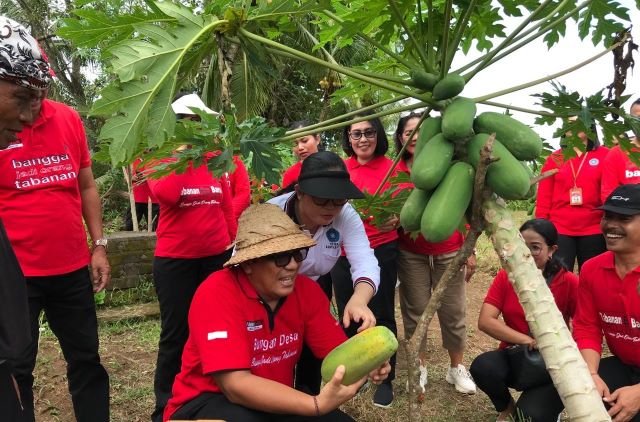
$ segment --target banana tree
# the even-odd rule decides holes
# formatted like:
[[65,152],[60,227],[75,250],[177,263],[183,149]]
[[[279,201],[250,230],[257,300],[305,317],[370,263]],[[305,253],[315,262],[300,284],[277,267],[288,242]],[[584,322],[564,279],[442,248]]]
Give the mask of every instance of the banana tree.
[[[121,16],[108,23],[96,18],[64,29],[60,34],[78,42],[104,42],[114,76],[113,83],[102,91],[92,113],[108,117],[99,137],[108,143],[113,164],[131,161],[142,148],[154,148],[166,154],[185,141],[196,147],[181,154],[181,161],[164,171],[183,168],[188,160],[200,160],[204,151],[214,149],[222,153],[208,164],[217,172],[228,170],[234,150],[251,156],[258,176],[273,177],[277,175],[277,154],[273,154],[273,144],[313,133],[334,129],[370,118],[355,117],[363,111],[376,110],[375,116],[383,117],[421,108],[450,121],[455,109],[464,109],[466,118],[474,118],[476,103],[525,111],[539,115],[538,123],[564,122],[557,134],[573,131],[567,142],[579,147],[578,131],[589,132],[593,121],[603,128],[606,139],[622,138],[627,127],[637,130],[636,125],[619,107],[624,101],[624,77],[607,99],[600,92],[586,98],[555,84],[555,93],[540,94],[539,108],[505,105],[495,101],[500,96],[549,81],[587,64],[614,50],[619,57],[624,48],[634,49],[625,26],[629,22],[628,10],[612,0],[587,0],[580,3],[567,0],[524,1],[502,0],[497,4],[487,0],[352,0],[291,0],[246,3],[240,7],[207,6],[197,13],[180,3],[147,1],[148,11],[132,16]],[[485,138],[471,141],[474,131],[447,136],[456,143],[455,153],[459,160],[473,162],[477,175],[474,201],[469,197],[472,233],[449,272],[456,271],[455,264],[462,265],[480,231],[485,227],[520,299],[549,370],[572,420],[581,421],[601,421],[610,420],[550,293],[509,216],[491,191],[499,191],[487,174],[487,184],[482,183],[489,166],[495,165]],[[251,67],[274,61],[299,61],[341,75],[342,87],[332,95],[338,101],[367,95],[370,104],[307,127],[287,132],[268,126],[262,117],[250,117],[240,121],[229,103],[222,119],[203,116],[203,124],[177,123],[169,105],[175,92],[195,76],[203,65],[214,73],[213,62],[225,74],[219,60],[228,60],[227,69],[240,59],[246,75],[251,75]],[[597,55],[565,70],[513,87],[503,87],[475,98],[463,98],[465,84],[492,65],[540,38],[551,48],[564,35],[567,19],[577,20],[580,38],[606,45]],[[373,58],[359,66],[345,66],[326,54],[325,45],[347,46],[357,41],[368,44],[376,53]],[[316,26],[314,49],[304,49],[284,43],[282,35],[310,22]],[[406,341],[411,376],[415,371],[416,352],[431,317],[425,313],[413,339]],[[483,54],[458,68],[451,68],[455,55],[468,52],[474,46]],[[502,23],[505,17],[518,18],[518,27],[507,33]],[[471,159],[470,145],[475,142],[481,158]],[[233,48],[233,57],[224,57],[220,50]],[[376,195],[368,197],[368,205],[375,209]],[[408,419],[416,419],[415,407],[411,407]],[[474,169],[465,164],[470,182]],[[626,76],[626,67],[620,65],[618,74]],[[579,116],[576,122],[568,122],[566,116]],[[534,160],[537,156],[527,156],[519,160]],[[447,79],[445,88],[437,85]]]

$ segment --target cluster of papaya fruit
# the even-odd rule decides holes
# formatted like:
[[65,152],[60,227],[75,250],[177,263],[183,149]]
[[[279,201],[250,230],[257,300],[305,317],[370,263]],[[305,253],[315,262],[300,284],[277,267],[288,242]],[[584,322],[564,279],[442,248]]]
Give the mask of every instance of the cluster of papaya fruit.
[[464,79],[455,73],[438,80],[435,76],[422,71],[412,73],[413,82],[421,88],[432,92],[433,99],[449,101],[441,111],[441,116],[426,118],[420,126],[418,139],[415,148],[411,176],[415,189],[411,192],[400,213],[400,223],[407,232],[420,232],[429,242],[440,242],[446,240],[461,225],[472,198],[475,173],[480,157],[480,151],[492,133],[496,134],[492,154],[497,160],[488,166],[485,184],[495,193],[505,199],[526,199],[535,195],[535,185],[531,185],[532,171],[525,161],[534,160],[542,153],[542,139],[531,128],[507,115],[494,112],[485,112],[478,115],[474,100],[458,96],[464,88]]

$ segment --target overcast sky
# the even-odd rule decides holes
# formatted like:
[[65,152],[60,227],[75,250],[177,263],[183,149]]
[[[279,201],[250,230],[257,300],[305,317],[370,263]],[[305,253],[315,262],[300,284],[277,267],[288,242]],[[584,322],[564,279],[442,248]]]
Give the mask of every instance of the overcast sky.
[[[605,47],[601,45],[594,47],[590,39],[580,40],[577,34],[577,28],[574,22],[570,20],[567,26],[566,36],[549,51],[540,37],[533,43],[505,58],[478,74],[465,88],[464,95],[468,97],[476,97],[544,77],[569,68],[601,52]],[[596,61],[572,73],[557,79],[570,90],[577,91],[586,96],[598,92],[613,81],[613,54],[609,53]],[[552,92],[552,87],[548,82],[528,89],[493,99],[497,102],[528,108],[541,109],[536,105],[537,99],[530,94],[546,91]],[[625,93],[633,96],[625,106],[627,110],[631,102],[640,96],[640,58],[637,51],[634,56],[638,64],[634,73],[630,72],[627,77],[627,89]],[[640,22],[640,12],[636,9],[634,0],[620,0],[620,3],[631,9],[631,21]],[[550,141],[553,145],[557,145],[557,140],[551,139],[554,129],[545,126],[536,128],[539,134]],[[513,112],[518,119],[532,126],[535,115]],[[454,69],[470,60],[459,54],[453,65]],[[640,44],[640,29],[636,27],[631,30],[635,42]],[[486,111],[493,108],[480,105],[478,111]],[[518,19],[513,19],[514,27],[518,25]],[[503,109],[492,109],[496,111],[503,111]]]

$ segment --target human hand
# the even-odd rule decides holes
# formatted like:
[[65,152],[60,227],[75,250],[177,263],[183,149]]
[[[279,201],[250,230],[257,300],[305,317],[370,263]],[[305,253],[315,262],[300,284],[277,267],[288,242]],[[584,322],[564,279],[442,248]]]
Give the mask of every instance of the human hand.
[[608,412],[611,417],[613,422],[626,422],[632,420],[637,415],[640,410],[640,385],[635,385],[618,388],[609,396],[602,397],[604,401],[612,405]]
[[521,344],[528,346],[528,349],[531,350],[537,349],[537,344],[535,338],[528,336],[527,335],[527,340],[526,340]]
[[610,397],[610,392],[608,387],[606,384],[600,377],[597,373],[593,374],[592,372],[592,378],[594,382],[599,395],[604,399]]
[[92,274],[93,293],[97,293],[103,290],[107,286],[110,281],[110,266],[107,257],[105,248],[101,246],[96,246],[92,253],[90,266]]
[[386,361],[379,367],[371,371],[368,376],[371,381],[377,385],[381,384],[388,376],[391,370],[391,367],[389,361]]
[[475,273],[477,265],[477,261],[475,253],[471,255],[470,255],[467,260],[465,265],[466,269],[465,280],[467,282],[469,282],[474,273]]
[[350,298],[345,307],[343,318],[343,327],[348,328],[352,322],[361,323],[360,327],[358,328],[358,332],[366,329],[375,326],[376,322],[375,317],[365,301],[355,295]]
[[386,221],[379,226],[378,229],[381,232],[388,232],[397,229],[397,228],[399,224],[399,220],[398,216],[393,215]]
[[365,377],[347,386],[341,384],[343,378],[346,371],[345,365],[339,365],[336,370],[331,380],[323,386],[317,397],[318,407],[320,414],[325,414],[334,410],[347,401],[354,397],[360,388],[365,382],[367,378]]

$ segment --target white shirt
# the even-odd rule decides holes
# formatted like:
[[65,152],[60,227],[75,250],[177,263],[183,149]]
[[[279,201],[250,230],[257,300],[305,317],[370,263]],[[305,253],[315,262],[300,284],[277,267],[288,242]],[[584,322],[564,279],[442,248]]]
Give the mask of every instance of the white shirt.
[[[360,217],[348,202],[330,224],[319,227],[313,237],[318,244],[310,249],[307,257],[301,264],[298,272],[316,280],[323,275],[329,273],[341,255],[341,247],[343,247],[350,266],[351,277],[354,285],[360,282],[368,282],[376,292],[380,281],[380,269],[376,258],[370,244]],[[295,221],[295,213],[293,209],[293,196],[296,192],[291,192],[271,199],[267,202],[277,205],[282,209]]]

